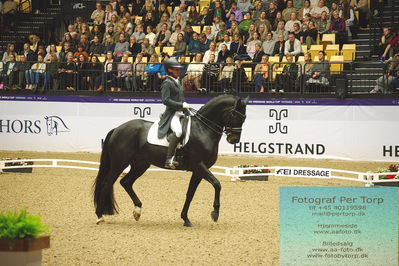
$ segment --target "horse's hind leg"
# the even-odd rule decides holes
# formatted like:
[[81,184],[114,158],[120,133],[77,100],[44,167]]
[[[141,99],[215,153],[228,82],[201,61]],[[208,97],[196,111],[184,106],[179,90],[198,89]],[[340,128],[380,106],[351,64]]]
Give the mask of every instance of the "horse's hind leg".
[[128,174],[123,177],[120,181],[120,183],[129,195],[133,202],[135,206],[135,209],[133,213],[135,219],[136,221],[140,220],[142,203],[133,189],[133,185],[136,180],[148,169],[150,165],[145,163],[144,165],[144,163],[142,164],[131,165],[131,169]]

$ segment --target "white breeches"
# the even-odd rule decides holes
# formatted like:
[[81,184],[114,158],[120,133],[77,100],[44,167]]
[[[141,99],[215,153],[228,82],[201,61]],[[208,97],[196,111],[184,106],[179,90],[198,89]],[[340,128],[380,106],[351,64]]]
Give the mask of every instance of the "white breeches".
[[180,138],[182,134],[182,126],[180,122],[180,117],[184,116],[183,112],[179,111],[176,111],[171,121],[171,128],[174,133],[175,133],[178,138]]

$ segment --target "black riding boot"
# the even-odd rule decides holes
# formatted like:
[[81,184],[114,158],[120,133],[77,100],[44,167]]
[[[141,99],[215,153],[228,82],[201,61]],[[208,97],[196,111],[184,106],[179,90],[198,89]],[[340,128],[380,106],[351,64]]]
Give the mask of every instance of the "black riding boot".
[[174,132],[173,134],[172,134],[168,137],[169,139],[169,145],[165,164],[165,168],[175,169],[179,164],[178,162],[173,160],[175,153],[176,148],[179,141],[179,140]]

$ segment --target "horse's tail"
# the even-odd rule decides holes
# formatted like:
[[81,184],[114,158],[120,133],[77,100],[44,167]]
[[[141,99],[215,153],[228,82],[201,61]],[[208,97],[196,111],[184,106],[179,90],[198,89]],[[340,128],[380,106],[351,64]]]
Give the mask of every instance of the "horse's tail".
[[94,204],[96,208],[96,213],[100,218],[103,214],[110,215],[117,213],[117,208],[114,197],[113,186],[113,182],[109,182],[107,179],[109,173],[110,167],[110,158],[108,148],[110,138],[114,130],[113,128],[107,135],[104,141],[101,155],[99,171],[96,179],[93,185],[94,189]]

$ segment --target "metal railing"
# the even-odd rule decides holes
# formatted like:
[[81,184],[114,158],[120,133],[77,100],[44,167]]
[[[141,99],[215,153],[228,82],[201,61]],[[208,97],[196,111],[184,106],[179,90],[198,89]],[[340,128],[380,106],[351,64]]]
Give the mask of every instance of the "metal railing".
[[[371,70],[365,74],[355,71],[355,62],[330,62],[326,65],[316,62],[289,63],[287,62],[265,63],[267,70],[261,68],[262,63],[226,64],[185,64],[180,79],[183,90],[188,93],[231,93],[235,94],[262,93],[281,95],[301,96],[308,95],[337,96],[341,98],[358,94],[367,94],[377,86],[379,91],[385,94],[398,93],[398,89],[393,87],[394,80],[399,79],[399,61],[389,61],[381,63],[378,70]],[[91,63],[87,62],[66,64],[67,63],[53,63],[52,70],[41,74],[34,74],[32,70],[12,71],[9,76],[2,74],[1,79],[7,89],[27,88],[29,93],[33,89],[50,92],[55,91],[69,91],[76,94],[83,92],[128,92],[132,93],[149,92],[160,92],[161,85],[166,76],[161,63],[129,63],[125,62],[103,63]],[[198,65],[193,67],[188,65]]]

